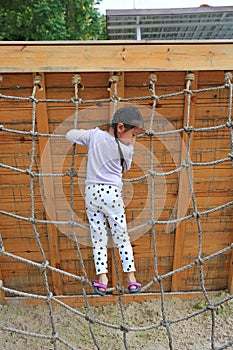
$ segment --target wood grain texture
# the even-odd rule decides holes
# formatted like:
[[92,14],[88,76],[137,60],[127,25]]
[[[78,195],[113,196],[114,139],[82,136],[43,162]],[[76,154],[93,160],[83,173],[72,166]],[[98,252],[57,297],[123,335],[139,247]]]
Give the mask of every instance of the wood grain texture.
[[211,42],[207,41],[199,42],[192,41],[188,42],[142,42],[138,43],[134,41],[130,42],[121,42],[99,41],[97,42],[12,42],[11,43],[3,42],[0,45],[0,72],[68,72],[137,71],[158,71],[162,70],[169,71],[208,70],[231,70],[233,67],[233,41],[221,41]]
[[[24,46],[18,43],[0,43],[1,58],[7,54],[10,58],[1,63],[2,79],[0,91],[3,95],[30,97],[32,91],[33,73],[42,72],[44,90],[37,93],[36,98],[70,99],[75,95],[72,81],[73,71],[79,71],[85,89],[79,91],[79,98],[84,99],[109,98],[112,92],[107,91],[110,76],[113,71],[119,72],[120,82],[118,93],[122,97],[148,96],[149,71],[157,70],[156,94],[161,95],[182,91],[185,87],[186,70],[196,70],[197,78],[195,88],[199,89],[224,85],[224,70],[233,69],[232,43],[163,43],[129,43],[100,43],[28,43]],[[159,275],[164,275],[197,259],[199,243],[198,228],[194,217],[167,233],[167,224],[155,224],[157,262]],[[196,165],[191,168],[194,194],[199,213],[232,201],[233,189],[232,165],[230,161],[219,164],[204,166]],[[38,223],[37,227],[47,260],[53,265],[73,274],[83,275],[82,265],[69,230],[67,235],[52,224]],[[30,175],[1,167],[0,180],[1,209],[30,219],[32,209],[30,186]],[[229,89],[193,93],[191,97],[191,124],[196,128],[222,125],[228,121]],[[36,242],[31,222],[1,215],[0,228],[5,250],[32,261],[41,262],[42,256]],[[206,256],[229,246],[232,241],[232,205],[210,214],[201,216],[202,244],[202,255]],[[193,162],[207,162],[227,157],[231,150],[231,144],[229,128],[192,133],[191,158]],[[5,286],[36,294],[40,290],[45,293],[41,270],[0,255],[0,278]],[[179,190],[184,174],[172,174],[165,178],[165,187],[161,186],[161,178],[157,177],[155,188],[155,211],[157,220],[170,220],[172,213],[179,216],[182,211],[183,197]],[[32,135],[22,135],[1,131],[1,163],[27,170],[30,164]],[[204,263],[205,286],[209,292],[228,288],[232,293],[232,253],[228,252]],[[75,112],[75,103],[58,102],[37,103],[37,130],[42,133],[52,133]],[[0,124],[7,128],[30,132],[31,128],[32,102],[0,99]],[[146,207],[152,186],[146,179],[125,187],[125,198],[127,202],[126,214],[129,225],[134,225],[135,218],[140,218],[141,224],[150,214],[150,207]],[[188,100],[182,95],[160,99],[156,107],[157,130],[161,131],[169,124],[169,128],[182,128]],[[144,285],[155,277],[153,240],[149,231],[132,242],[134,249],[138,280]],[[180,143],[171,137],[167,145],[162,138],[156,137],[152,140],[156,171],[170,171],[176,168],[182,158]],[[173,290],[181,292],[184,296],[199,295],[200,287],[199,270],[196,266],[163,279],[163,288],[169,294]],[[63,204],[70,201],[70,179],[68,175],[61,178],[46,178],[43,184],[51,189],[49,201],[54,204],[54,215],[66,220],[70,213]],[[81,283],[74,278],[49,273],[49,287],[53,293],[69,297],[74,294],[80,296],[76,299],[70,299],[70,303],[80,305],[84,302]],[[53,140],[49,154],[46,172],[66,172],[71,164],[71,147],[63,154],[64,139]],[[98,113],[93,113],[94,103],[89,103],[87,107],[80,103],[80,125],[84,127],[99,125],[111,112],[112,106],[98,104]],[[136,142],[141,145],[130,172],[126,177],[131,178],[145,174],[149,168],[149,155],[150,142],[148,137],[143,137]],[[74,210],[81,222],[87,223],[83,193],[84,182],[74,177]],[[41,187],[38,177],[33,177],[34,208],[37,219],[48,219],[41,196]],[[79,244],[87,275],[90,280],[95,277],[92,247]],[[38,172],[47,137],[38,137],[35,141],[35,159],[33,171]],[[86,148],[79,146],[74,168],[81,174],[85,175]],[[144,296],[124,296],[124,303],[129,300],[142,301],[160,292],[159,284],[155,281]],[[109,249],[109,286],[116,285],[117,281],[112,254]],[[87,286],[90,301],[94,305],[116,301],[115,296],[107,296],[104,300],[91,295],[93,290]],[[148,111],[147,126],[153,101],[136,102]],[[10,302],[10,295],[1,293],[2,302]],[[119,265],[120,281],[127,286],[125,278]],[[63,130],[73,127],[72,119],[68,121]],[[85,233],[81,228],[78,232],[78,239],[82,238]],[[193,212],[191,201],[185,215]],[[187,146],[187,134],[180,134]],[[177,211],[172,212],[178,197]],[[91,121],[85,121],[92,114]],[[28,304],[35,302],[31,299]]]

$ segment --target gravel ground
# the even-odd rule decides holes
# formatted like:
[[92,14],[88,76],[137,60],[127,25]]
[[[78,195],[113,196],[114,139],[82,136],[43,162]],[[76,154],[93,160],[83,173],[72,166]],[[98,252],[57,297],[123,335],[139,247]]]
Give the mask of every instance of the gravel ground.
[[[178,320],[183,317],[200,311],[205,307],[205,303],[197,299],[189,300],[182,300],[178,298],[165,299],[166,319],[178,321],[170,325],[170,338],[173,344],[169,346],[169,339],[165,326],[160,326],[156,328],[148,329],[148,326],[158,324],[162,319],[160,299],[154,299],[141,303],[129,303],[123,305],[123,314],[125,318],[125,322],[128,326],[138,328],[124,333],[119,328],[107,327],[98,323],[89,323],[87,319],[61,306],[54,307],[52,312],[56,331],[61,338],[73,346],[69,348],[57,340],[55,344],[51,344],[50,340],[22,335],[9,330],[5,331],[3,327],[15,328],[24,331],[50,335],[52,331],[48,307],[25,307],[13,305],[9,306],[0,306],[0,350],[48,350],[52,349],[63,350],[67,349],[90,350],[98,349],[105,350],[142,350],[199,350],[212,349],[211,344],[212,323],[211,311],[203,312],[186,320]],[[233,340],[232,326],[233,322],[233,304],[232,300],[219,305],[215,314],[215,348]],[[114,325],[122,324],[122,309],[117,304],[91,308],[93,318]],[[222,293],[212,299],[212,301],[222,300],[227,297],[227,293]],[[87,315],[87,309],[83,307],[74,310],[82,314]],[[92,334],[94,334],[94,338],[98,347],[94,344]],[[233,345],[226,347],[233,350]]]

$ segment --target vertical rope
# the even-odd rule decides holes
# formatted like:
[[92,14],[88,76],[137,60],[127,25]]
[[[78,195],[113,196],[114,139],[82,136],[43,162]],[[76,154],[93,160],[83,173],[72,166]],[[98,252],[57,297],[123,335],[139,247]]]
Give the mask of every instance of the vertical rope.
[[187,153],[186,162],[186,169],[191,195],[193,206],[193,214],[197,225],[199,242],[197,259],[199,268],[200,284],[203,294],[210,308],[211,314],[212,325],[211,330],[211,349],[215,349],[215,320],[214,309],[205,287],[204,269],[202,257],[203,238],[203,234],[202,232],[200,215],[198,211],[196,198],[193,186],[193,183],[189,169],[189,158],[191,154],[191,133],[192,129],[189,124],[190,117],[191,97],[191,93],[192,93],[190,89],[192,80],[194,80],[194,75],[189,73],[186,76],[186,88],[185,93],[189,94],[188,95],[188,100],[186,120],[186,124],[184,127],[187,133],[188,137]]
[[149,77],[150,77],[149,89],[151,93],[151,98],[153,99],[153,103],[151,112],[149,132],[150,136],[150,163],[151,185],[151,209],[150,207],[151,213],[151,221],[152,225],[151,229],[151,233],[153,245],[153,251],[155,271],[155,280],[159,283],[161,295],[161,304],[162,320],[162,324],[165,328],[167,333],[169,345],[169,350],[173,350],[172,339],[169,322],[167,320],[165,308],[165,297],[162,278],[160,276],[158,270],[157,244],[156,240],[155,223],[154,213],[155,211],[155,183],[156,173],[154,169],[154,160],[153,162],[154,157],[153,136],[152,129],[153,131],[153,124],[155,117],[155,110],[157,105],[157,101],[158,97],[156,96],[155,89],[155,85],[157,81],[157,77],[155,73],[151,73]]
[[49,316],[52,332],[52,338],[51,343],[54,350],[57,350],[57,344],[56,340],[57,334],[53,313],[51,301],[52,293],[50,290],[48,279],[48,275],[47,268],[49,264],[46,258],[39,236],[37,229],[37,225],[35,221],[36,217],[35,216],[35,209],[34,202],[35,204],[34,189],[34,180],[33,169],[35,157],[35,145],[37,137],[36,136],[36,115],[37,115],[36,111],[37,101],[35,97],[37,89],[41,89],[40,80],[41,82],[41,77],[37,74],[34,79],[34,82],[31,99],[32,99],[32,128],[31,132],[32,136],[32,143],[30,161],[29,171],[30,177],[30,187],[31,209],[31,214],[33,231],[42,256],[43,261],[41,270],[45,286],[47,293],[47,298],[46,302],[48,306],[49,310]]
[[[89,303],[88,298],[85,287],[85,283],[88,279],[86,270],[84,262],[80,248],[77,235],[76,235],[74,227],[75,227],[74,212],[74,178],[76,174],[74,167],[75,163],[76,145],[74,143],[72,150],[72,154],[70,172],[70,192],[71,222],[72,236],[75,243],[75,247],[81,264],[83,276],[82,283],[82,293],[84,297],[85,303],[88,310],[88,314],[93,317],[91,308]],[[78,123],[79,111],[79,90],[80,86],[83,90],[83,86],[81,84],[81,76],[78,74],[74,74],[72,80],[73,85],[74,83],[74,90],[75,94],[74,99],[75,108],[74,117],[74,128],[77,128]],[[93,329],[93,324],[89,319],[89,329],[94,343],[97,349],[100,350],[98,342]]]
[[[123,286],[121,286],[121,279],[116,256],[114,248],[114,244],[111,230],[109,230],[111,249],[112,254],[114,263],[114,266],[116,273],[118,284],[116,287],[118,289],[119,293],[118,300],[119,298],[119,307],[121,312],[122,322],[123,341],[124,347],[127,350],[128,350],[127,337],[127,330],[126,332],[127,327],[126,322],[125,311],[123,305],[122,295],[124,290]],[[109,86],[110,88],[113,84],[113,96],[112,94],[111,99],[113,102],[113,107],[112,118],[117,109],[119,100],[118,91],[119,76],[115,74],[114,74],[110,77],[109,82]],[[117,132],[117,125],[115,125],[114,128],[114,135],[118,146],[121,162],[122,168],[123,170],[124,164],[124,159],[122,151],[119,142]]]
[[233,127],[232,112],[233,94],[233,85],[231,81],[233,76],[231,72],[226,72],[225,75],[225,85],[228,89],[229,87],[229,95],[228,114],[228,124],[227,124],[229,128],[231,144],[231,155],[230,155],[232,159],[232,167],[233,165]]
[[[87,275],[84,262],[82,256],[81,251],[79,245],[78,238],[75,231],[74,207],[74,178],[76,177],[76,173],[74,168],[75,164],[76,144],[74,144],[72,150],[70,173],[70,209],[71,207],[70,214],[71,227],[72,233],[72,237],[75,243],[75,247],[81,264],[83,274],[85,279],[87,280]],[[81,76],[78,74],[74,74],[72,78],[72,82],[74,85],[74,90],[75,94],[74,99],[75,109],[73,121],[74,125],[74,128],[77,128],[78,123],[79,111],[79,87],[82,86],[81,83]]]

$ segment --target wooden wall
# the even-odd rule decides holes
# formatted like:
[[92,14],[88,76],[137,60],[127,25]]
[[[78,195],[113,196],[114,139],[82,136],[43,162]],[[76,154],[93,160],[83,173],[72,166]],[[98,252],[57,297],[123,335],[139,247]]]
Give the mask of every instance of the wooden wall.
[[[0,91],[2,95],[31,97],[35,75],[40,74],[42,90],[37,88],[35,98],[49,101],[36,104],[36,131],[41,134],[49,134],[66,131],[72,126],[75,104],[68,101],[76,94],[72,80],[76,72],[80,73],[83,89],[79,88],[78,95],[81,101],[107,99],[114,93],[113,86],[109,90],[109,79],[115,71],[119,79],[117,93],[122,98],[131,98],[149,95],[150,71],[155,72],[157,77],[155,87],[157,96],[175,93],[175,95],[158,100],[155,112],[174,129],[180,129],[184,126],[187,115],[188,95],[176,93],[186,88],[186,71],[192,71],[196,76],[190,88],[197,90],[224,85],[225,70],[232,72],[232,43],[191,44],[127,43],[101,43],[44,44],[3,43],[0,47],[1,53],[9,56],[1,67],[1,78]],[[32,152],[32,136],[2,130],[1,135],[1,162],[9,167],[1,167],[0,183],[1,199],[1,216],[0,231],[5,251],[20,257],[41,263],[43,254],[52,266],[83,277],[82,261],[77,253],[76,245],[67,227],[41,222],[53,218],[60,220],[70,218],[70,213],[64,205],[64,197],[69,203],[72,198],[69,176],[48,178],[30,177],[29,173],[14,171],[10,167],[29,170]],[[159,275],[170,275],[162,281],[165,292],[201,292],[199,269],[197,265],[175,274],[168,274],[173,270],[189,264],[197,259],[200,240],[196,221],[193,217],[169,228],[166,224],[155,223],[156,250]],[[198,212],[203,212],[225,204],[233,199],[232,162],[227,161],[217,164],[191,167],[193,178],[193,189]],[[227,124],[229,116],[229,88],[193,93],[191,97],[190,114],[190,125],[196,128],[212,127]],[[222,209],[201,217],[202,243],[201,257],[205,257],[229,246],[233,238],[232,215],[232,204]],[[160,221],[192,214],[194,205],[191,199],[183,213],[185,168],[181,173],[175,173],[164,178],[164,189],[156,182],[154,195]],[[44,283],[40,269],[2,254],[0,258],[0,276],[4,287],[30,293],[45,294]],[[227,157],[232,152],[230,128],[224,128],[191,133],[191,161],[196,162],[209,162]],[[43,173],[66,173],[72,162],[72,147],[68,148],[67,155],[63,154],[64,139],[54,139],[50,148],[47,136],[35,137],[35,152],[32,171],[39,173],[43,159]],[[0,123],[4,128],[30,132],[32,128],[33,103],[28,101],[0,98]],[[209,291],[232,290],[232,251],[228,251],[204,262],[205,288]],[[145,286],[155,276],[154,251],[152,232],[149,228],[146,233],[133,241],[138,280]],[[126,188],[127,216],[130,226],[138,215],[142,223],[150,214],[147,202],[152,187],[144,180]],[[112,114],[113,102],[96,103],[79,104],[80,124],[86,126],[85,116],[94,112],[86,124],[94,126],[105,121]],[[49,287],[55,295],[82,295],[82,284],[74,278],[49,272]],[[169,172],[178,166],[159,137],[153,137],[153,153],[160,171]],[[150,143],[148,135],[138,140],[140,146],[137,161],[133,163],[129,178],[140,176],[149,170],[148,158]],[[83,180],[74,179],[74,210],[80,221],[86,224],[85,207],[82,193]],[[81,240],[80,249],[88,279],[92,280],[95,276],[92,249]],[[86,158],[86,148],[78,147],[75,163],[76,169],[84,175],[83,163]],[[153,100],[130,101],[147,112],[146,125],[148,127]],[[117,278],[112,255],[109,249],[109,285],[117,285]],[[28,218],[34,217],[42,221],[34,226],[32,222],[12,217],[5,212]],[[182,160],[182,146],[177,140],[173,138],[178,159]],[[160,292],[160,284],[154,283],[145,292]],[[187,146],[187,134],[180,132],[183,141]],[[11,293],[2,293],[2,299],[7,300]],[[43,253],[36,238],[37,233],[41,241]],[[78,234],[86,236],[86,231],[79,229]],[[45,209],[46,205],[53,209],[49,214]],[[140,155],[141,149],[148,150],[147,154]],[[43,190],[48,196],[44,202]],[[33,193],[29,182],[33,180]],[[92,294],[92,289],[88,287],[87,292]],[[120,275],[126,285],[121,269]]]

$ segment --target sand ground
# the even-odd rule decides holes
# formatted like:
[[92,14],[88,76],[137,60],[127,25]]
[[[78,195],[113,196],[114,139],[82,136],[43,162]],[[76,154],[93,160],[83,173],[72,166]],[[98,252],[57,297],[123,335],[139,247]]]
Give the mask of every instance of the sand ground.
[[[0,306],[0,350],[48,350],[52,349],[63,350],[67,349],[90,350],[98,349],[105,350],[191,350],[200,350],[211,349],[212,318],[209,310],[186,320],[178,320],[186,315],[190,315],[201,310],[205,305],[197,299],[189,300],[182,300],[178,298],[165,299],[166,319],[178,321],[170,324],[170,345],[166,327],[162,326],[149,328],[149,326],[159,324],[162,318],[160,299],[149,300],[142,303],[135,302],[124,304],[122,309],[119,304],[91,307],[92,317],[112,325],[113,327],[105,326],[97,322],[92,323],[82,316],[87,314],[87,308],[77,308],[79,315],[61,306],[54,307],[52,312],[55,329],[59,337],[73,347],[69,347],[57,340],[53,345],[50,340],[21,335],[9,330],[5,331],[3,327],[7,327],[35,333],[51,335],[52,331],[49,308],[40,306],[34,307],[24,307],[17,305]],[[215,313],[214,321],[215,325],[215,346],[218,347],[233,340],[233,303],[232,298],[218,307]],[[135,329],[124,332],[118,328],[123,322],[124,317],[126,325]],[[228,294],[221,293],[217,296],[212,298],[211,301],[224,299]],[[233,345],[226,348],[233,349]]]

